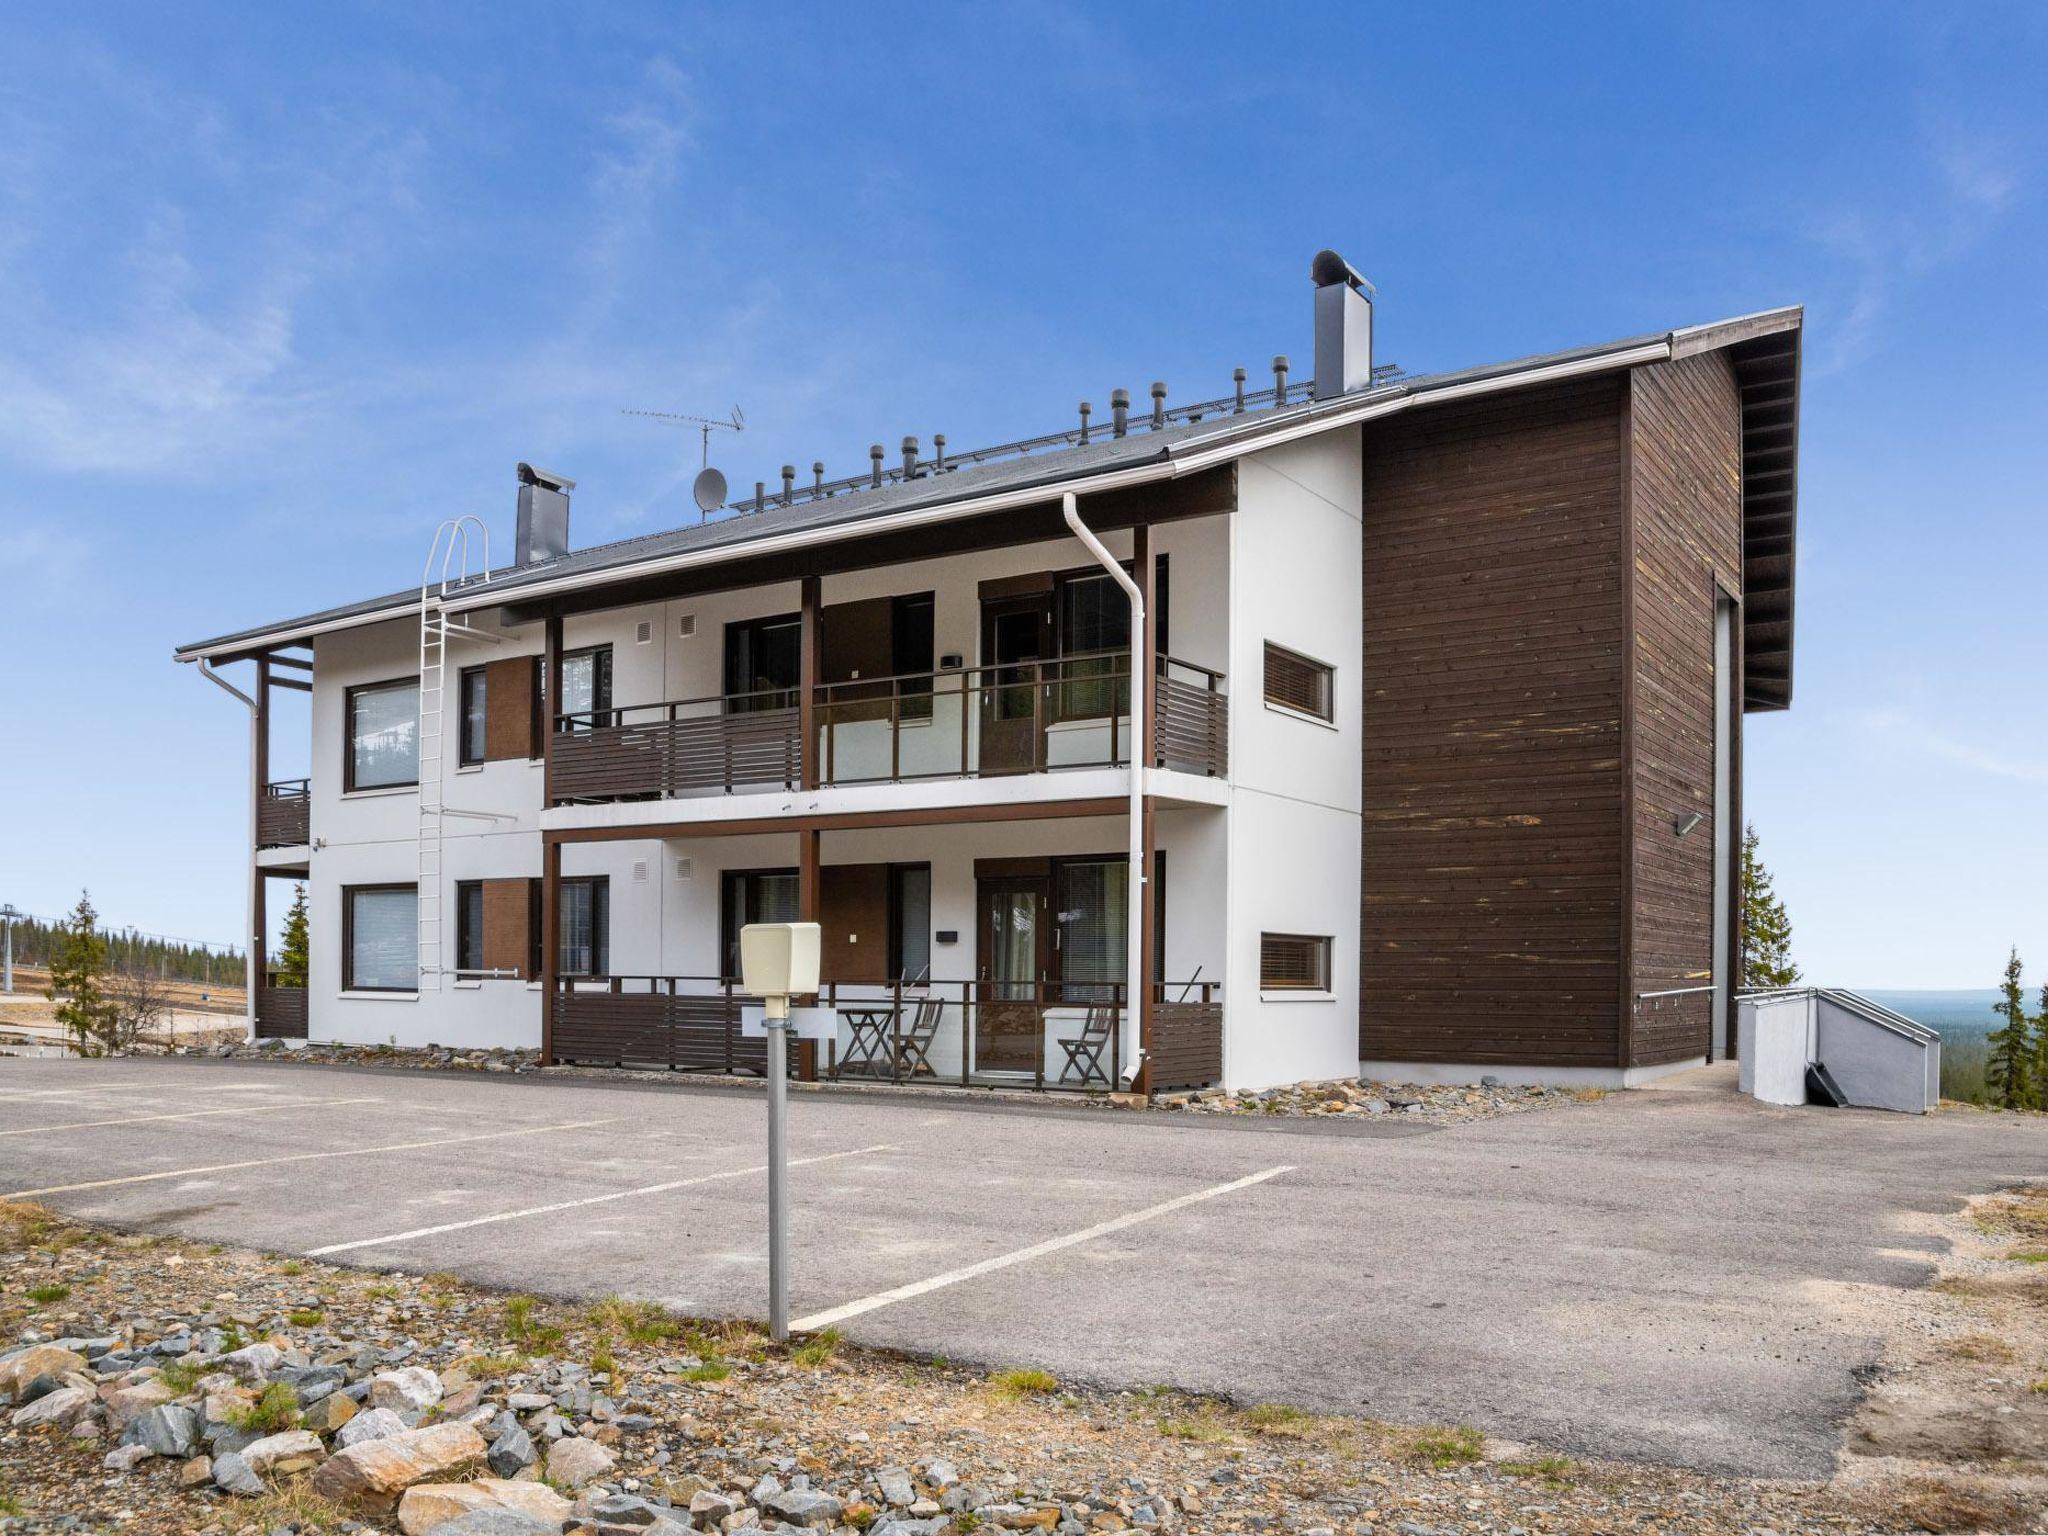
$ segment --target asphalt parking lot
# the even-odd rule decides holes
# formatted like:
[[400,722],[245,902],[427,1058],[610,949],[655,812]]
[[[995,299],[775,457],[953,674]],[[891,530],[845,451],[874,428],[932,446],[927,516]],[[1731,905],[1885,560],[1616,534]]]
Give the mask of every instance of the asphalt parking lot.
[[[863,1342],[1125,1386],[1158,1383],[1410,1422],[1456,1422],[1573,1451],[1745,1473],[1824,1477],[1877,1345],[1830,1304],[1835,1285],[1918,1286],[1930,1276],[1932,1244],[1915,1218],[2010,1181],[2048,1176],[2048,1121],[1766,1108],[1724,1093],[1650,1092],[1455,1127],[1203,1118],[968,1103],[938,1097],[805,1094],[792,1099],[793,1314]],[[707,1316],[765,1313],[763,1102],[757,1091],[674,1084],[193,1061],[0,1060],[0,1191],[98,1221],[414,1273],[447,1270],[484,1283],[571,1295],[628,1294]]]

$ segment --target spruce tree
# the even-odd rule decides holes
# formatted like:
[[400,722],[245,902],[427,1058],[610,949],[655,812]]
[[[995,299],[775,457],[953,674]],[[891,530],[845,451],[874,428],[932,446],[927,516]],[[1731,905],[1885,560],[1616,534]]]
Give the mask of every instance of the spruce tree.
[[2035,1044],[2032,1038],[2021,985],[2022,963],[2015,947],[2010,953],[1999,1000],[1991,1010],[2006,1022],[1988,1037],[1989,1055],[1985,1077],[1995,1103],[2006,1109],[2030,1108],[2036,1103]]
[[294,889],[293,901],[286,916],[277,970],[277,986],[303,988],[307,985],[309,962],[308,908],[305,886],[299,883]]
[[114,1009],[103,988],[108,958],[107,940],[98,927],[98,915],[85,892],[53,939],[47,997],[58,1004],[54,1017],[71,1032],[81,1055],[97,1054],[96,1041],[111,1029]]
[[1744,828],[1741,874],[1742,948],[1741,984],[1746,988],[1788,987],[1798,981],[1801,973],[1790,956],[1791,925],[1782,900],[1775,893],[1772,877],[1758,855],[1759,837],[1752,823]]

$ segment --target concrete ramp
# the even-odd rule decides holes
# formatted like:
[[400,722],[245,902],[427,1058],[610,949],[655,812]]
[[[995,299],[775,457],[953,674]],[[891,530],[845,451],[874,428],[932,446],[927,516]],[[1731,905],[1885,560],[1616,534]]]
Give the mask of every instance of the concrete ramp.
[[1818,1067],[1842,1104],[1922,1114],[1939,1103],[1940,1039],[1938,1032],[1846,989],[1802,988],[1742,995],[1739,1001],[1738,1049],[1741,1090],[1765,1102],[1788,1104],[1817,1102],[1809,1087],[1809,1068]]

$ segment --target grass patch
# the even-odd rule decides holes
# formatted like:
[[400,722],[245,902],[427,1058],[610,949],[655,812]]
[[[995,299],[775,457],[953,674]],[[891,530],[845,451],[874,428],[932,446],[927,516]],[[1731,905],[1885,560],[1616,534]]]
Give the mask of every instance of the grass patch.
[[991,1389],[999,1396],[1013,1399],[1049,1395],[1057,1390],[1059,1383],[1053,1374],[1042,1369],[1018,1368],[995,1373],[988,1378]]
[[480,1381],[498,1379],[511,1375],[523,1369],[525,1363],[520,1357],[505,1355],[479,1354],[464,1357],[457,1362],[457,1367],[465,1371],[472,1380]]
[[389,1283],[380,1283],[367,1286],[364,1291],[365,1297],[376,1300],[393,1300],[401,1298],[405,1293],[404,1288]]
[[237,1430],[268,1435],[295,1428],[301,1420],[297,1391],[288,1383],[274,1382],[267,1385],[252,1403],[229,1413],[228,1420]]
[[842,1341],[842,1336],[837,1329],[827,1328],[814,1335],[790,1354],[791,1362],[806,1369],[820,1369],[834,1358]]
[[1158,1426],[1160,1433],[1167,1438],[1200,1443],[1222,1443],[1232,1439],[1232,1426],[1215,1403],[1201,1402],[1186,1416],[1160,1420]]
[[70,1295],[70,1286],[60,1283],[46,1283],[30,1287],[27,1293],[29,1300],[39,1306],[60,1302]]
[[692,1382],[723,1381],[731,1375],[731,1368],[723,1360],[710,1359],[681,1373],[681,1380]]
[[1915,1527],[1932,1532],[1972,1532],[2028,1529],[2030,1512],[2015,1495],[1961,1479],[1917,1482],[1903,1491],[1886,1513],[1905,1516]]
[[0,1233],[12,1244],[33,1248],[42,1245],[56,1225],[56,1220],[45,1208],[25,1202],[0,1201]]
[[277,1273],[288,1276],[294,1276],[304,1273],[306,1267],[303,1262],[296,1259],[285,1259],[276,1266]]
[[1401,1456],[1412,1463],[1440,1470],[1477,1461],[1481,1458],[1483,1438],[1477,1430],[1463,1426],[1438,1427],[1431,1426],[1409,1431],[1400,1449]]
[[324,1313],[316,1309],[300,1309],[289,1313],[286,1318],[291,1325],[301,1328],[311,1328],[319,1326],[324,1320]]
[[15,1495],[0,1493],[0,1516],[9,1517],[19,1517],[27,1514],[27,1508]]
[[1555,1487],[1567,1483],[1575,1475],[1577,1467],[1570,1457],[1553,1455],[1534,1460],[1503,1462],[1499,1470],[1513,1477],[1537,1479]]
[[2048,1250],[2016,1250],[2005,1255],[2008,1261],[2027,1264],[2037,1264],[2048,1263]]
[[182,1396],[195,1390],[199,1380],[211,1372],[212,1367],[201,1361],[173,1360],[160,1367],[157,1379],[177,1395]]
[[1947,1342],[1943,1349],[1952,1359],[1991,1364],[2006,1364],[2017,1358],[2013,1346],[1994,1335],[1979,1332],[1962,1335]]
[[351,1511],[312,1492],[309,1479],[302,1476],[284,1480],[262,1496],[238,1506],[236,1513],[248,1522],[247,1528],[258,1530],[292,1530],[301,1534],[338,1531],[351,1526],[357,1518]]
[[516,1295],[506,1299],[504,1310],[506,1334],[513,1342],[532,1353],[546,1353],[563,1340],[563,1329],[538,1321],[536,1317],[537,1301],[532,1296]]
[[610,1337],[621,1337],[635,1345],[656,1345],[681,1337],[685,1331],[684,1324],[657,1303],[637,1301],[611,1296],[587,1307],[582,1315],[585,1325],[599,1334]]
[[1288,1404],[1269,1403],[1257,1405],[1245,1411],[1242,1417],[1247,1426],[1262,1434],[1280,1436],[1299,1436],[1312,1421],[1312,1414]]

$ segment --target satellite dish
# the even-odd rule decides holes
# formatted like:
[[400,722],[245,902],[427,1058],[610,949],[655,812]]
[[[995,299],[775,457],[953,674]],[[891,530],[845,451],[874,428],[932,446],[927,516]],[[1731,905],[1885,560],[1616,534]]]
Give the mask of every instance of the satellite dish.
[[708,514],[721,508],[727,500],[728,490],[727,482],[722,472],[715,468],[707,466],[700,471],[693,484],[693,497],[702,512]]

